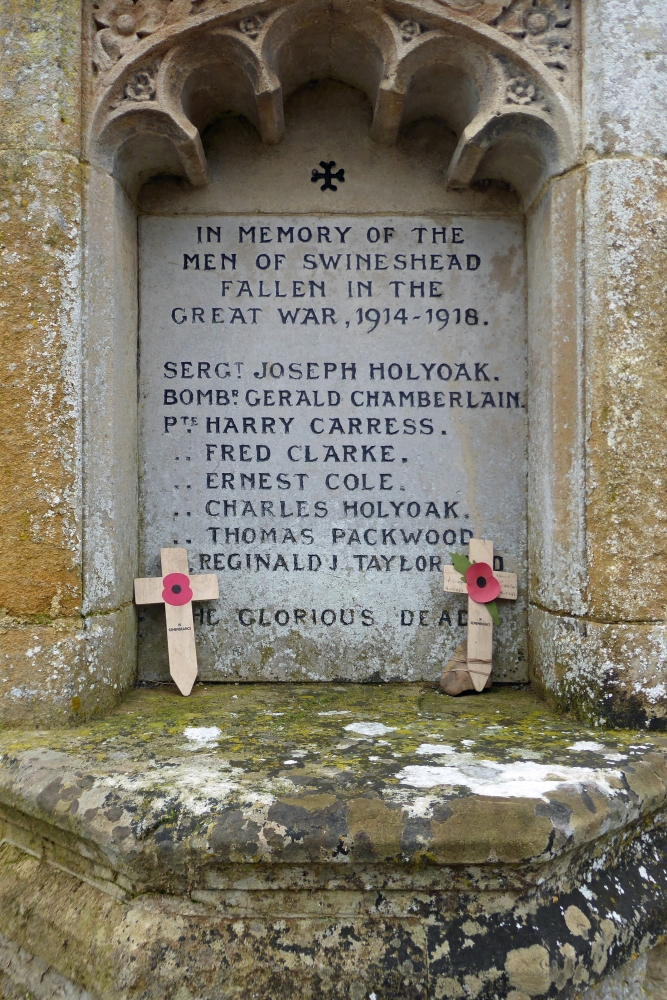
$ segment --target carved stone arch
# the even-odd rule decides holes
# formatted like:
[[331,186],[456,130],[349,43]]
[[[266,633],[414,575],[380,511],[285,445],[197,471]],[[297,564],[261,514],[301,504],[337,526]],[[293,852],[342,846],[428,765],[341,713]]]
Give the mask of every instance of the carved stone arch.
[[419,30],[419,34],[406,39],[393,68],[383,79],[373,126],[373,136],[378,142],[395,143],[401,128],[418,118],[432,117],[441,119],[459,135],[476,115],[484,98],[491,107],[494,103],[497,69],[491,56],[477,46],[461,45],[457,38],[443,31],[423,30],[419,22],[412,22]]
[[464,188],[474,181],[494,179],[506,181],[519,192],[537,195],[546,177],[557,172],[560,151],[555,129],[539,115],[528,110],[518,112],[514,110],[490,117],[481,116],[470,124],[463,134],[448,169],[448,181],[453,188]]
[[[97,129],[96,150],[105,168],[118,176],[130,190],[143,181],[152,163],[154,172],[182,172],[195,187],[207,183],[208,171],[200,136],[205,127],[216,117],[227,111],[235,111],[251,120],[266,143],[280,141],[284,127],[281,85],[249,37],[239,31],[223,28],[208,33],[205,46],[201,46],[201,36],[191,34],[168,50],[164,58],[157,57],[143,69],[130,66],[111,89],[111,100],[98,109],[93,126],[93,135]],[[132,156],[141,165],[138,176],[131,176],[124,163]],[[173,155],[165,154],[164,141],[171,144]],[[181,168],[174,171],[174,153]]]
[[182,173],[194,186],[207,183],[207,165],[200,137],[201,130],[224,110],[244,114],[257,128],[265,144],[279,142],[284,131],[283,98],[308,80],[331,76],[365,91],[374,107],[372,138],[385,143],[395,142],[402,127],[419,117],[442,118],[460,140],[451,164],[442,164],[451,184],[458,187],[493,176],[510,182],[529,205],[547,178],[570,167],[574,153],[573,112],[553,70],[516,39],[488,23],[491,5],[450,4],[454,9],[433,10],[433,4],[408,0],[396,11],[389,0],[382,5],[363,1],[350,7],[336,0],[286,0],[266,15],[252,5],[230,12],[214,2],[209,11],[178,16],[180,0],[172,0],[172,11],[162,27],[140,40],[99,76],[89,141],[90,158],[118,177],[128,190],[136,189],[153,172]]
[[195,187],[205,184],[208,178],[206,161],[198,129],[182,114],[163,107],[138,108],[133,106],[111,113],[100,136],[97,152],[102,165],[130,191],[134,191],[154,173],[183,173]]
[[210,32],[203,52],[198,39],[188,40],[171,50],[165,61],[167,67],[164,80],[165,98],[177,113],[182,111],[201,133],[220,114],[230,111],[243,115],[256,127],[264,142],[268,144],[280,141],[284,130],[282,92],[280,81],[271,69],[253,38],[235,29],[224,28]]
[[303,0],[284,9],[267,27],[263,50],[264,57],[281,80],[284,96],[290,94],[306,82],[331,76],[364,92],[374,107],[382,80],[397,58],[397,34],[395,22],[380,9],[369,5],[340,9],[323,5],[319,0]]
[[[472,35],[468,25],[462,27],[451,22],[448,30],[420,30],[408,43],[391,77],[384,77],[381,90],[383,114],[376,113],[373,136],[382,141],[395,141],[401,127],[418,117],[441,117],[457,134],[459,143],[446,174],[452,186],[463,187],[476,180],[497,178],[508,181],[530,204],[546,179],[568,168],[574,157],[572,114],[567,102],[536,59],[513,50],[511,44],[500,47],[493,29],[478,27]],[[524,151],[529,160],[523,168],[516,160]],[[484,166],[492,163],[492,173],[484,174]],[[496,157],[487,156],[497,143]],[[509,141],[513,130],[515,142]]]

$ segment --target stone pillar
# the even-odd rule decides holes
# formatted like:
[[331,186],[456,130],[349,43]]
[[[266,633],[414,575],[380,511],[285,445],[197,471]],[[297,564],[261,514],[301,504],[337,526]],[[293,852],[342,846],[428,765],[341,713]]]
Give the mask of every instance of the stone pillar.
[[81,0],[0,0],[0,276],[1,356],[5,400],[0,448],[2,483],[0,490],[2,510],[0,594],[0,723],[31,726],[64,721],[76,714],[90,714],[110,706],[127,680],[128,656],[99,657],[109,627],[103,617],[82,617],[82,461],[81,226],[82,204],[81,126]]
[[[561,198],[550,224],[552,276],[574,265],[580,284],[552,303],[552,315],[561,314],[553,331],[558,362],[550,376],[561,380],[551,393],[551,429],[561,438],[553,452],[555,466],[563,458],[559,476],[555,467],[534,474],[534,497],[551,504],[555,517],[540,536],[549,543],[534,550],[532,633],[535,678],[563,704],[591,718],[621,725],[667,726],[667,634],[664,621],[667,598],[667,374],[665,348],[667,329],[667,166],[667,66],[664,7],[660,0],[588,0],[582,5],[583,163],[567,177],[553,181],[536,215]],[[580,394],[571,388],[582,372]],[[573,461],[581,447],[583,462]],[[534,312],[544,307],[533,299]]]

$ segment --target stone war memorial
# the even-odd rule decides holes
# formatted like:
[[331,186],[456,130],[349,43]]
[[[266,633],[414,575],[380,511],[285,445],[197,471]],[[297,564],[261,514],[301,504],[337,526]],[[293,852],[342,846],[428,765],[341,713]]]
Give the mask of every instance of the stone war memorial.
[[0,0],[0,299],[2,376],[0,626],[0,999],[13,1000],[667,1000],[667,277],[667,35],[664,3],[653,0]]

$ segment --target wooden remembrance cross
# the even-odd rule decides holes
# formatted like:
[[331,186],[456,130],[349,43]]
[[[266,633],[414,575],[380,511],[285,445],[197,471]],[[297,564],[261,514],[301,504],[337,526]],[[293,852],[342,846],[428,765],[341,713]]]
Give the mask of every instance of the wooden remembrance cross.
[[169,661],[171,676],[184,697],[190,694],[197,675],[197,666],[192,601],[213,600],[219,598],[219,587],[217,574],[189,576],[187,549],[183,548],[162,548],[161,553],[162,578],[134,579],[135,600],[138,605],[165,603]]
[[[467,666],[475,691],[482,692],[491,674],[492,662],[493,621],[485,603],[477,603],[468,595],[467,656]],[[493,571],[493,541],[474,538],[469,541],[469,559],[471,563],[485,563],[490,567],[501,588],[498,597],[502,599],[517,600],[517,575],[510,573]],[[444,566],[444,591],[450,593],[468,594],[468,588],[465,581],[453,565]]]

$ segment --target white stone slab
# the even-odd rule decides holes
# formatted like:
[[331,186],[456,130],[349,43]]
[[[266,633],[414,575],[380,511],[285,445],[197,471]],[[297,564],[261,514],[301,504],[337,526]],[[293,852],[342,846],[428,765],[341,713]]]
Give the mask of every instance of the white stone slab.
[[[466,598],[442,593],[442,569],[453,551],[465,552],[471,534],[492,539],[505,569],[519,574],[519,602],[500,606],[502,625],[496,632],[495,662],[498,679],[524,679],[526,527],[526,352],[523,225],[518,219],[270,216],[144,217],[141,222],[140,355],[141,548],[140,575],[157,575],[162,546],[187,546],[192,572],[218,572],[222,599],[197,613],[199,671],[204,678],[435,678],[464,634]],[[156,676],[162,669],[164,627],[155,611],[146,608],[140,633],[143,676]]]

